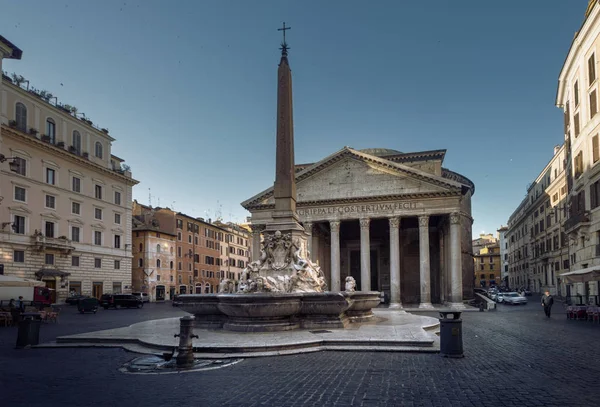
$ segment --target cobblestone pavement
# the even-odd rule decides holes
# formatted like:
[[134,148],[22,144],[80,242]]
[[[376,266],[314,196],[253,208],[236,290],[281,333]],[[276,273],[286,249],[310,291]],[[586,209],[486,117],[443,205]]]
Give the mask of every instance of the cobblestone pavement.
[[[600,373],[600,325],[580,321],[567,321],[561,304],[555,305],[553,318],[547,320],[535,297],[525,306],[498,306],[498,312],[463,313],[465,359],[445,359],[436,354],[329,352],[310,353],[292,356],[248,359],[228,368],[195,373],[160,375],[125,375],[116,370],[137,355],[114,349],[45,349],[13,350],[16,333],[15,328],[0,328],[0,404],[26,406],[158,406],[448,406],[598,406],[598,380]],[[181,311],[166,304],[151,304],[140,310],[99,311],[97,315],[78,316],[72,308],[67,308],[59,325],[46,324],[42,326],[44,341],[59,335],[127,325],[141,320],[182,315]]]

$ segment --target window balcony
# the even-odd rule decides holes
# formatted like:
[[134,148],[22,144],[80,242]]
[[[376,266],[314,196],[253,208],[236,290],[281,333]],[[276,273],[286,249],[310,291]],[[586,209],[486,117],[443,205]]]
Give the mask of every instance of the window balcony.
[[564,224],[564,228],[567,233],[571,233],[577,231],[580,227],[584,226],[588,226],[590,221],[589,216],[589,211],[584,211],[571,216],[567,219]]
[[63,236],[57,238],[44,236],[39,232],[32,235],[33,246],[34,250],[41,251],[58,251],[64,254],[69,254],[76,248],[71,245],[70,240]]

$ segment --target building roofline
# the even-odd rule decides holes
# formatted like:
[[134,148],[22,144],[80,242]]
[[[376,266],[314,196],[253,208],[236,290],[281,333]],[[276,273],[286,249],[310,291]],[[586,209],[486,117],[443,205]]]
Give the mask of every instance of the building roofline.
[[7,48],[11,50],[11,53],[7,56],[4,58],[9,59],[15,59],[20,60],[22,56],[22,50],[4,37],[0,35],[0,45],[4,46],[4,48]]

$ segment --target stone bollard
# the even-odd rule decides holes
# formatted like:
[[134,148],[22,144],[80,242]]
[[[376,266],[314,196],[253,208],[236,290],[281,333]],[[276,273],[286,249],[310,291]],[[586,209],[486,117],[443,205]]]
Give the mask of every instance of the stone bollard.
[[195,317],[191,316],[185,316],[180,319],[180,333],[173,336],[180,338],[179,342],[178,353],[176,360],[177,367],[182,368],[190,367],[194,365],[193,342],[193,338],[198,338],[198,336],[193,334],[193,326]]

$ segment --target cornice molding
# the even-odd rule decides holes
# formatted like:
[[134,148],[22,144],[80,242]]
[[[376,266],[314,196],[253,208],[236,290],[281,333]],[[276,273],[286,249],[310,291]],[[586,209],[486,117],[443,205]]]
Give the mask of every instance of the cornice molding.
[[[350,204],[368,202],[386,202],[394,200],[421,199],[429,199],[453,197],[460,197],[461,195],[460,191],[458,192],[448,192],[426,193],[395,195],[385,195],[369,197],[346,198],[340,199],[317,200],[297,202],[297,207],[301,208],[318,205]],[[259,204],[246,207],[249,210],[258,210],[273,209],[275,208],[275,204]]]
[[133,186],[139,183],[136,179],[130,178],[78,156],[71,153],[65,150],[42,141],[29,135],[2,124],[2,136],[10,136],[18,140],[51,153],[57,155],[66,160],[77,163],[84,166],[90,167],[104,175],[107,175],[125,182]]
[[[382,158],[357,151],[348,147],[344,147],[343,149],[327,157],[321,161],[295,174],[296,182],[299,183],[328,167],[347,158],[354,158],[369,163],[377,165],[383,168],[408,175],[413,178],[425,182],[458,191],[460,194],[462,184],[447,177],[440,177],[430,173]],[[273,187],[269,188],[240,204],[246,209],[253,207],[263,201],[272,197],[274,193]],[[474,189],[474,185],[469,181],[471,185]],[[461,174],[451,173],[459,176]],[[468,181],[464,176],[463,178]]]

